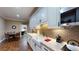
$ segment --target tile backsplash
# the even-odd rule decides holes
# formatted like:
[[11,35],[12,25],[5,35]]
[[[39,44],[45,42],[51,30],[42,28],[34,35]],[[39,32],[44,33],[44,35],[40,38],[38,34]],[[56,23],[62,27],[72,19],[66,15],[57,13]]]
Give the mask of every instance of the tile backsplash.
[[79,42],[79,26],[74,26],[76,27],[68,27],[62,28],[50,29],[44,30],[40,30],[40,33],[44,35],[44,36],[48,36],[53,38],[57,38],[55,37],[59,34],[62,38],[64,41],[73,40],[75,40]]

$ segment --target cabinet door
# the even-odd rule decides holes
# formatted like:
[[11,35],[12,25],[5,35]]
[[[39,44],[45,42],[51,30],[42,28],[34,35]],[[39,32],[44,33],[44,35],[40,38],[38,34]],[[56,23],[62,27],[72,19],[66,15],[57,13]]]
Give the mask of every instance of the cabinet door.
[[47,46],[42,45],[42,51],[52,51],[46,47]]
[[42,51],[41,46],[36,45],[35,49],[37,50],[34,51]]
[[30,29],[33,29],[35,25],[34,20],[36,19],[33,17],[30,18],[30,24],[29,22]]
[[40,12],[40,17],[41,23],[48,23],[47,14],[47,7],[43,7],[43,9],[42,7],[40,11],[39,14]]
[[43,8],[39,8],[36,12],[36,19],[37,25],[36,23],[37,27],[39,24],[47,23],[47,8],[45,7],[41,7]]
[[36,45],[33,39],[31,40],[31,44],[33,51],[36,51]]
[[47,7],[42,7],[44,8],[39,8],[32,16],[30,19],[30,28],[32,29],[37,28],[35,27],[42,23],[48,23],[47,19],[48,21],[47,16]]
[[49,28],[57,28],[59,24],[60,20],[60,8],[58,7],[48,7],[48,24]]
[[35,48],[36,46],[34,41],[32,40],[34,39],[30,39],[28,42],[31,47],[33,50],[33,51],[37,50]]
[[31,29],[35,29],[38,24],[39,24],[39,20],[37,19],[37,15],[33,17],[30,22],[30,27]]

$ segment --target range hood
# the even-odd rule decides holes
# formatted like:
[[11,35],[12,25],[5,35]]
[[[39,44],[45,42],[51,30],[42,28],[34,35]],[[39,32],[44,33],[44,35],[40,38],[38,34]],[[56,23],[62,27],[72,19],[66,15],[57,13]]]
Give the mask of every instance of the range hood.
[[79,7],[76,7],[76,8],[69,10],[65,12],[61,13],[61,17],[60,26],[79,26]]

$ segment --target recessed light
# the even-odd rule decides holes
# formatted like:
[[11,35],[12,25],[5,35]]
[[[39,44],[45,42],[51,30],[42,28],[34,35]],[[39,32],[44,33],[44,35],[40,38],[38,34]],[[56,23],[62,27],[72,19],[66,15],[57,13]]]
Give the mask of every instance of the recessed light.
[[20,17],[20,15],[18,14],[15,16]]

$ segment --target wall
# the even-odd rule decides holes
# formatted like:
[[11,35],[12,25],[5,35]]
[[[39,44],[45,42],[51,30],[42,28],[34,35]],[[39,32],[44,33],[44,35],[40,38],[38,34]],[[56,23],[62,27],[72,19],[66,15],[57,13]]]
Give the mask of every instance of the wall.
[[0,19],[0,42],[2,42],[5,38],[4,34],[5,30],[5,20],[1,18]]
[[79,26],[75,26],[77,27],[71,27],[65,28],[61,28],[57,29],[59,28],[55,29],[42,30],[41,33],[42,34],[46,36],[52,37],[53,38],[57,38],[55,37],[59,34],[62,38],[64,41],[73,40],[79,41]]
[[[21,22],[15,21],[9,21],[11,20],[8,21],[7,19],[6,24],[6,32],[13,32],[17,33],[21,31],[20,30]],[[16,29],[12,29],[12,25],[15,25],[16,27]]]

